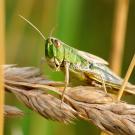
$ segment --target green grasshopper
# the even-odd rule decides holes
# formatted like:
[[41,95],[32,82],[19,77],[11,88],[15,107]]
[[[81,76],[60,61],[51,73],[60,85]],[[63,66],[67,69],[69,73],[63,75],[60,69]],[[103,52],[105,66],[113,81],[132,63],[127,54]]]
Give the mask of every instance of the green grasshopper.
[[[83,80],[81,81],[86,81],[89,83],[95,81],[95,84],[102,85],[103,85],[104,88],[106,92],[106,87],[114,89],[119,90],[122,83],[123,79],[118,76],[115,74],[107,67],[108,63],[103,59],[99,57],[94,55],[87,52],[81,51],[70,46],[69,46],[58,39],[53,37],[49,37],[46,39],[42,33],[30,22],[26,19],[24,17],[20,16],[20,17],[28,23],[38,31],[45,41],[45,56],[48,63],[50,67],[51,67],[57,71],[64,71],[65,73],[65,86],[62,95],[62,100],[63,102],[64,94],[64,93],[69,83],[69,75],[70,73],[74,73],[77,78]],[[129,83],[127,84],[125,91],[126,91],[132,94],[135,94],[135,87]]]

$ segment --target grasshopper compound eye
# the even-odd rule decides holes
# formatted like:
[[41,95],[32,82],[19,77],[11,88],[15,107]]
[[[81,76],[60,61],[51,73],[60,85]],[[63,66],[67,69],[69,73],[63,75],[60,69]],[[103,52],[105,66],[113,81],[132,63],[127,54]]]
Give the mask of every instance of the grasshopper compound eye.
[[60,41],[56,39],[55,38],[54,43],[57,49],[58,48],[62,45],[61,44]]

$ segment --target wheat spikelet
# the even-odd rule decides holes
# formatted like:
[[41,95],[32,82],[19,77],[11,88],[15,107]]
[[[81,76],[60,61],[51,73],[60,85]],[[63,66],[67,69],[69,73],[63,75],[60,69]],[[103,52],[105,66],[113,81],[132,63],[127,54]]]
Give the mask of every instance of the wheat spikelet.
[[102,89],[94,87],[89,86],[85,86],[69,87],[68,88],[65,94],[65,99],[63,103],[61,108],[60,106],[61,100],[61,95],[63,88],[61,82],[56,82],[48,80],[40,74],[39,69],[31,67],[26,67],[22,68],[11,66],[5,66],[5,89],[15,94],[19,100],[25,104],[29,108],[34,111],[38,113],[47,119],[49,119],[67,123],[71,122],[75,119],[83,119],[93,123],[94,124],[103,131],[107,132],[108,134],[133,135],[135,134],[135,105],[128,104],[124,102],[116,102],[111,94],[106,94]]

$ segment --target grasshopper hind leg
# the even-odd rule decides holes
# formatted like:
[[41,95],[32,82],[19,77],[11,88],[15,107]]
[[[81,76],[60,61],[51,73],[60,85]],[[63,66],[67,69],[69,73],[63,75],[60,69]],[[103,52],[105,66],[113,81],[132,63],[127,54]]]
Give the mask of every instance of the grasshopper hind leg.
[[[100,78],[103,89],[105,93],[107,93],[106,84],[102,74],[94,73],[93,74],[97,77],[95,78]],[[95,82],[97,82],[96,79],[93,83],[92,81],[92,84],[99,87],[99,85]],[[98,82],[99,82],[100,81],[98,81]],[[101,85],[100,84],[100,86],[101,86]]]
[[66,62],[64,62],[65,72],[65,86],[63,92],[62,91],[61,102],[60,107],[62,107],[62,104],[64,99],[64,95],[66,90],[69,83],[69,67],[70,63]]
[[105,81],[102,75],[103,74],[96,74],[99,78],[100,76],[102,86],[105,93],[107,93],[107,91]]
[[107,92],[107,88],[106,90],[105,82],[102,76],[103,75],[100,75],[102,82],[103,88],[105,92],[106,94]]

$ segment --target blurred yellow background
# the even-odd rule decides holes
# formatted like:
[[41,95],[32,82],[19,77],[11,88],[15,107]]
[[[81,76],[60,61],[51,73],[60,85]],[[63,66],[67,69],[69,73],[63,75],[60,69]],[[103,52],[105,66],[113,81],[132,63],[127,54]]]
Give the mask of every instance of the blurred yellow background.
[[[29,20],[38,27],[41,32],[43,32],[46,37],[50,35],[53,28],[54,28],[53,36],[58,38],[69,45],[77,48],[81,50],[86,51],[99,56],[109,61],[111,52],[112,40],[112,34],[114,14],[115,4],[115,0],[22,0],[6,0],[6,41],[6,52],[5,50],[7,64],[16,64],[19,66],[33,66],[40,67],[41,58],[44,57],[44,40],[40,37],[38,33],[33,30],[27,23],[18,17],[19,13]],[[6,93],[6,103],[15,105],[22,109],[25,113],[24,117],[20,118],[10,118],[5,120],[5,135],[57,135],[61,134],[68,135],[94,135],[99,134],[100,130],[91,124],[87,122],[83,121],[75,121],[75,123],[67,125],[60,123],[47,120],[37,114],[33,112],[28,109],[18,101],[14,95]],[[122,78],[124,76],[134,53],[135,53],[135,0],[130,0],[129,11],[127,23],[127,28],[125,38],[125,45],[123,58],[122,71]],[[45,65],[44,68],[44,72],[49,79],[59,80],[63,80],[63,74],[54,72],[49,67]],[[135,84],[135,73],[133,73],[129,81]],[[60,77],[55,77],[58,73]]]

